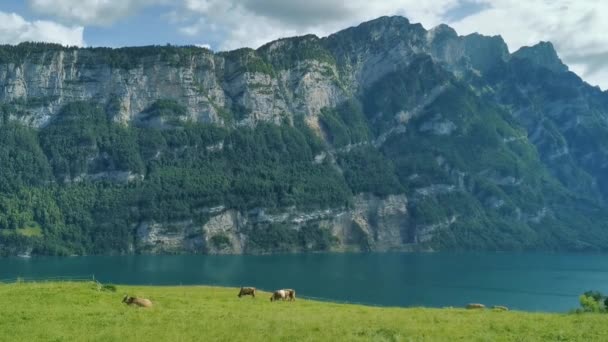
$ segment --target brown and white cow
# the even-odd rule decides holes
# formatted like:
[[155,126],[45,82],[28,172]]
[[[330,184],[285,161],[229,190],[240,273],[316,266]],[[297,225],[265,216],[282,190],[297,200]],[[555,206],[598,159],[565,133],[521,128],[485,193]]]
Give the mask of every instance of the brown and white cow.
[[295,290],[291,289],[283,289],[284,292],[285,290],[286,296],[286,300],[291,301],[295,301],[295,299],[296,295]]
[[287,296],[287,292],[286,294],[285,290],[277,290],[275,291],[274,291],[270,298],[270,301],[285,300]]
[[466,307],[468,309],[485,309],[485,305],[477,303],[469,303],[471,304],[467,304]]
[[270,301],[274,301],[281,300],[285,301],[286,300],[291,301],[295,301],[295,290],[291,289],[279,289],[281,290],[276,290],[272,295],[270,299]]

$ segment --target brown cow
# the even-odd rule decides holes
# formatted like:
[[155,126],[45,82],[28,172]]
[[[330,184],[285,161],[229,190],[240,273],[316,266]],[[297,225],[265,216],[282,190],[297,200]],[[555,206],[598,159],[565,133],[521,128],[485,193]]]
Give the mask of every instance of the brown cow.
[[270,298],[270,302],[275,301],[279,300],[279,299],[284,301],[286,299],[287,293],[284,291],[286,290],[278,290],[274,291]]
[[152,307],[152,303],[149,299],[133,297],[126,295],[123,298],[122,302],[127,304],[128,305],[135,305],[141,307],[148,308]]
[[239,294],[237,295],[239,298],[243,296],[250,295],[254,298],[255,298],[256,289],[253,287],[241,287]]

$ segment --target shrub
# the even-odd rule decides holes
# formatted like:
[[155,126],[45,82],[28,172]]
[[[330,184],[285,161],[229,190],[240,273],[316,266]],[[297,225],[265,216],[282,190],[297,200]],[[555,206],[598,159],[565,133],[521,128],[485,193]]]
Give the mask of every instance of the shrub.
[[301,228],[298,233],[298,242],[301,248],[305,250],[316,251],[326,251],[339,242],[336,237],[332,235],[331,230],[319,227],[317,223],[317,225],[308,225]]
[[600,310],[599,303],[593,299],[594,298],[583,295],[579,296],[579,301],[581,306],[585,312],[599,312]]
[[220,233],[220,234],[215,235],[210,238],[211,244],[217,249],[221,249],[219,250],[232,246],[232,244],[229,238],[225,235]]
[[605,298],[600,292],[596,291],[587,291],[579,297],[579,301],[582,308],[586,312],[604,312],[606,311],[605,307],[605,303],[608,302],[608,298]]
[[112,292],[116,292],[117,290],[116,286],[112,284],[103,284],[100,289],[101,291]]
[[297,245],[298,239],[296,230],[284,224],[273,224],[268,225],[260,224],[253,227],[249,234],[249,248],[255,252],[261,252],[278,251],[285,252],[294,250]]
[[601,300],[604,296],[598,291],[586,291],[584,294],[585,296],[593,298],[595,301],[600,302]]

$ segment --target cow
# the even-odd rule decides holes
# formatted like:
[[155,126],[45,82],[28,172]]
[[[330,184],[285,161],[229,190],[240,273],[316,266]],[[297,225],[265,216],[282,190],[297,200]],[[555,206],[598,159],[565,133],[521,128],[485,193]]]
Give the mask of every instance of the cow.
[[272,295],[270,299],[272,301],[281,300],[285,301],[286,300],[291,301],[295,301],[296,292],[292,289],[279,289],[281,290],[276,290]]
[[476,303],[469,303],[471,304],[467,304],[466,308],[469,309],[483,309],[486,307],[482,304]]
[[284,292],[285,290],[286,295],[286,299],[290,301],[295,301],[295,297],[296,295],[295,290],[291,289],[283,289]]
[[285,291],[286,290],[278,290],[274,291],[270,298],[271,303],[272,301],[283,300],[283,302],[286,298],[287,294]]
[[495,311],[507,311],[509,310],[508,307],[504,306],[500,306],[496,305],[491,308]]
[[127,304],[128,305],[135,305],[139,307],[149,308],[152,307],[152,303],[149,299],[133,297],[126,295],[123,298],[122,302]]
[[243,296],[250,295],[254,298],[255,298],[256,289],[253,287],[241,287],[239,294],[237,295],[239,298]]

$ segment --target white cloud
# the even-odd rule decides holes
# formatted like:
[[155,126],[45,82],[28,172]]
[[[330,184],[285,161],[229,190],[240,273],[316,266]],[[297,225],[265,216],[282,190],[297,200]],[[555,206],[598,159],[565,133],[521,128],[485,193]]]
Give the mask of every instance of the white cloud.
[[108,25],[127,17],[146,7],[162,4],[167,5],[166,21],[183,35],[210,42],[221,50],[233,49],[246,46],[254,48],[277,38],[310,33],[324,36],[344,28],[385,15],[402,15],[429,28],[445,22],[456,28],[460,34],[478,32],[488,35],[502,35],[512,51],[524,45],[531,45],[541,41],[552,41],[565,63],[591,83],[608,88],[608,34],[608,19],[608,0],[480,0],[385,0],[381,1],[355,0],[346,1],[342,0],[28,0],[30,7],[37,13],[55,17],[67,23],[76,23],[80,25]]
[[608,87],[608,33],[608,21],[602,14],[608,13],[608,2],[603,0],[439,0],[435,1],[401,0],[372,1],[366,0],[316,0],[296,1],[274,0],[184,0],[180,18],[195,17],[187,24],[181,24],[180,32],[186,35],[214,37],[218,40],[220,49],[231,49],[245,46],[255,47],[281,37],[311,33],[323,36],[352,25],[384,15],[404,15],[413,22],[421,22],[427,29],[446,21],[461,34],[477,32],[488,35],[502,35],[512,51],[526,45],[532,45],[541,41],[552,41],[565,63],[591,83]]
[[602,14],[608,13],[608,2],[599,0],[557,0],[553,1],[539,0],[477,0],[487,5],[486,9],[451,24],[462,34],[474,32],[491,35],[502,35],[512,51],[522,46],[535,44],[540,41],[551,41],[564,62],[591,84],[598,84],[608,89],[608,36],[604,33],[608,31],[608,21]]
[[27,0],[31,9],[41,14],[54,16],[70,22],[78,23],[84,25],[109,25],[120,19],[125,18],[135,13],[139,10],[147,6],[151,6],[171,2],[168,0]]
[[197,19],[189,24],[181,27],[179,31],[192,37],[203,34],[220,36],[224,38],[220,45],[220,49],[232,49],[245,46],[250,47],[257,47],[272,40],[283,37],[312,33],[323,36],[353,25],[385,15],[404,15],[414,22],[421,22],[428,25],[439,25],[443,13],[458,5],[459,0],[440,0],[429,2],[414,0],[396,0],[377,2],[365,0],[319,0],[297,1],[271,0],[185,0],[182,16],[195,15]]
[[26,41],[45,42],[57,43],[62,45],[79,46],[84,46],[83,33],[84,28],[80,26],[69,27],[50,21],[27,21],[22,17],[14,13],[10,13],[0,12],[0,43],[7,44],[15,44]]
[[199,34],[204,25],[204,22],[200,21],[202,22],[197,23],[187,26],[181,27],[179,28],[179,32],[185,35],[190,36],[195,36]]
[[211,50],[211,45],[209,44],[202,43],[204,44],[193,44],[197,47],[204,48],[210,50]]

